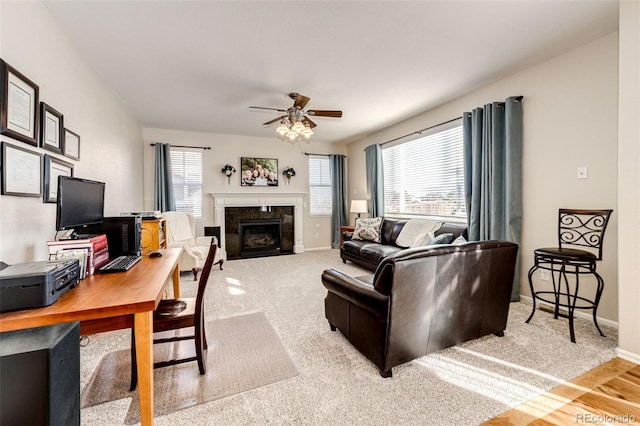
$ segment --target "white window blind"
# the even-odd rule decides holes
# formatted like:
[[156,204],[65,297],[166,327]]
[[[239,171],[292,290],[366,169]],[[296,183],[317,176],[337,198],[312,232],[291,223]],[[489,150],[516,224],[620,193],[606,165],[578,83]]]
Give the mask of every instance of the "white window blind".
[[414,140],[383,148],[385,214],[427,215],[466,218],[464,191],[462,127],[460,120],[452,123],[435,128],[427,135]]
[[203,164],[202,152],[198,152],[185,150],[180,150],[172,148],[171,153],[172,181],[176,206],[176,211],[189,213],[198,218],[202,218],[202,184],[203,180],[202,176]]
[[332,215],[332,190],[331,185],[332,181],[330,171],[329,158],[324,156],[317,156],[309,155],[309,185],[310,215]]

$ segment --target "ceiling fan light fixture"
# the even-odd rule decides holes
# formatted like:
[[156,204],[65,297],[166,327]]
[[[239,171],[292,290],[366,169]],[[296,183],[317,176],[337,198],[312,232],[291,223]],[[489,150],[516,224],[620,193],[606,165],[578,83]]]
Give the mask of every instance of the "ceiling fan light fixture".
[[310,139],[313,134],[313,132],[311,128],[308,125],[302,130],[301,135],[303,137],[307,140],[311,140]]
[[281,137],[285,137],[289,130],[288,126],[286,125],[284,121],[281,121],[280,125],[276,128],[276,131]]
[[297,134],[301,134],[301,133],[305,128],[304,124],[300,121],[296,121],[293,125],[291,129],[292,130],[296,132]]
[[342,118],[342,111],[338,110],[304,110],[311,98],[301,95],[297,92],[293,92],[288,95],[294,101],[293,106],[285,109],[268,107],[252,106],[248,107],[263,110],[271,110],[283,114],[262,124],[268,126],[278,122],[279,124],[275,130],[281,139],[292,144],[302,140],[309,142],[314,132],[312,129],[316,127],[316,123],[313,122],[309,116],[316,117],[325,117]]

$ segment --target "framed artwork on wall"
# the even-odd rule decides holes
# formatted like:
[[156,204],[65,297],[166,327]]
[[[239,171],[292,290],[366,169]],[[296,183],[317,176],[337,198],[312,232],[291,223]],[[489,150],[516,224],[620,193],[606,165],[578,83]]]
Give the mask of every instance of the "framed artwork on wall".
[[31,145],[38,146],[39,126],[39,87],[26,77],[0,58],[0,133]]
[[41,102],[40,116],[41,120],[40,129],[40,146],[45,149],[61,154],[63,153],[64,137],[63,115],[53,108],[45,103]]
[[265,158],[241,157],[241,186],[253,186],[257,187],[278,186],[278,160]]
[[1,195],[28,196],[38,197],[42,195],[42,155],[38,153],[10,144],[6,142],[2,142],[1,148],[2,152],[2,174]]
[[56,203],[57,199],[58,176],[73,176],[73,171],[74,165],[46,154],[44,156],[44,178],[43,201],[46,203]]
[[68,129],[64,129],[64,145],[63,143],[64,151],[64,155],[68,157],[76,160],[80,160],[80,136]]

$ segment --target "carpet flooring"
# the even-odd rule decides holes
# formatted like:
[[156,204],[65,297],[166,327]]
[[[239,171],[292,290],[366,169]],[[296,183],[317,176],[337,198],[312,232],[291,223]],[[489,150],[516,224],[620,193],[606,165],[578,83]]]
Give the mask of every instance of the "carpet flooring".
[[[504,337],[488,336],[414,360],[393,369],[393,378],[383,380],[375,366],[362,355],[338,332],[331,332],[324,316],[324,299],[326,292],[319,278],[324,268],[335,268],[349,275],[360,276],[369,272],[349,263],[343,265],[337,250],[320,250],[294,255],[228,261],[223,271],[213,270],[205,298],[207,321],[263,311],[300,373],[293,377],[164,415],[163,404],[156,403],[155,425],[245,425],[249,424],[370,425],[439,425],[446,424],[477,425],[615,357],[617,329],[602,326],[607,337],[600,337],[590,320],[576,318],[576,344],[570,342],[566,319],[554,320],[551,314],[539,311],[529,325],[524,323],[531,309],[529,304],[518,302],[511,304],[508,324]],[[129,331],[119,331],[91,336],[88,345],[81,349],[81,387],[85,390],[105,353],[129,348]],[[125,424],[132,400],[137,406],[136,394],[128,397],[82,409],[81,418],[84,425]],[[182,278],[182,292],[186,298],[195,294],[196,284],[186,273]]]
[[[298,372],[281,341],[263,313],[259,312],[206,322],[206,328],[209,347],[206,352],[208,374],[200,375],[196,363],[184,364],[154,371],[155,404],[157,417],[269,384],[295,376]],[[125,374],[130,368],[130,351],[125,349],[109,353],[103,358],[81,396],[81,407],[85,408],[125,398],[131,397],[129,375]],[[193,340],[157,345],[153,348],[155,361],[195,356]],[[140,423],[139,405],[134,398],[125,420],[126,425]],[[164,334],[193,335],[193,328]],[[114,375],[114,370],[121,373]]]

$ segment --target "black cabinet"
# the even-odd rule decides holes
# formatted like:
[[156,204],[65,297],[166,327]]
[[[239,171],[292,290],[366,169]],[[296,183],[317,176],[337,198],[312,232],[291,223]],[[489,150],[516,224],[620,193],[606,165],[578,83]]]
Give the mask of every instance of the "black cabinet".
[[65,426],[80,425],[80,381],[79,322],[73,322],[15,331],[0,333],[0,424],[4,426],[19,425],[56,425]]

